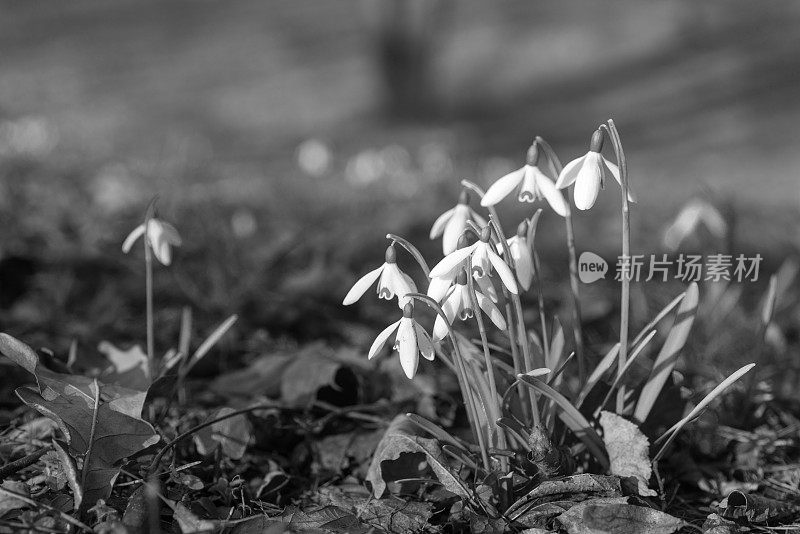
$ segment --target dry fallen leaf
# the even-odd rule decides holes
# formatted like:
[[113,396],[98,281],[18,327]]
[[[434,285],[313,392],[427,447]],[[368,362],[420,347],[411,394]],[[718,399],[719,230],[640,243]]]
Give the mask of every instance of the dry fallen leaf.
[[[459,496],[469,498],[469,493],[459,477],[451,471],[437,440],[421,437],[415,433],[418,428],[404,415],[398,415],[392,422],[377,447],[368,471],[367,479],[372,485],[374,497],[381,498],[386,488],[386,482],[383,477],[382,463],[398,460],[405,453],[415,453],[424,455],[426,462],[445,489]],[[418,478],[421,474],[415,461],[414,470],[403,474],[403,478]]]
[[652,473],[652,468],[649,456],[649,442],[647,438],[635,424],[611,412],[603,411],[600,417],[600,423],[603,429],[603,440],[609,456],[610,468],[610,473],[623,477],[633,476],[637,478],[639,494],[643,496],[657,496],[656,492],[648,488],[648,482]]
[[616,534],[620,533],[633,534],[670,534],[682,528],[686,522],[672,516],[654,509],[626,504],[600,503],[590,499],[574,506],[559,516],[558,520],[566,529],[569,534]]

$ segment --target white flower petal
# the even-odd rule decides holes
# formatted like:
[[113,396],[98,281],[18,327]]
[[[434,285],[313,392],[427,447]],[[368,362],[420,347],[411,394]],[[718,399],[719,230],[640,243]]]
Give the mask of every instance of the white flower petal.
[[378,278],[381,274],[386,264],[384,264],[374,270],[367,273],[354,284],[343,300],[343,305],[349,305],[357,301]]
[[402,310],[405,305],[413,300],[413,298],[406,295],[409,293],[418,291],[416,284],[410,276],[400,271],[402,278],[405,283],[406,287],[402,292],[403,293],[398,293],[398,302]]
[[158,224],[162,227],[164,238],[170,245],[175,246],[182,246],[182,240],[176,228],[172,225],[164,221],[158,220]]
[[513,273],[505,262],[493,251],[487,249],[488,258],[494,268],[500,277],[503,283],[511,293],[518,294],[518,290]]
[[472,253],[479,242],[464,248],[459,249],[447,255],[430,270],[430,278],[441,278],[449,274],[453,270]]
[[565,217],[567,213],[567,207],[566,202],[562,194],[551,180],[537,168],[535,168],[533,173],[539,190],[545,198],[553,210],[560,216]]
[[416,292],[416,287],[413,281],[408,276],[401,272],[396,263],[387,263],[384,267],[378,289],[380,298],[385,298],[389,301],[396,296],[398,299],[398,306],[402,309],[408,301],[406,295],[411,292]]
[[380,332],[374,341],[369,351],[368,355],[368,359],[372,359],[381,349],[385,344],[388,338],[394,331],[400,323],[401,319],[390,325]]
[[523,179],[524,173],[524,167],[507,174],[500,178],[493,184],[489,188],[484,195],[481,201],[481,205],[485,207],[492,206],[500,201],[513,191],[520,183]]
[[452,324],[460,311],[463,307],[464,304],[463,299],[463,293],[462,289],[466,286],[456,285],[454,289],[444,302],[442,308],[450,324]]
[[396,341],[396,347],[399,353],[401,365],[407,377],[411,380],[415,375],[417,370],[419,358],[418,357],[418,346],[416,336],[413,325],[414,323],[413,319],[404,317],[400,321]]
[[465,204],[460,204],[455,207],[452,215],[445,225],[442,242],[443,248],[443,253],[446,255],[456,250],[459,238],[460,238],[467,226],[467,221],[470,216],[470,208]]
[[491,270],[491,266],[488,259],[487,253],[490,249],[490,244],[479,241],[472,255],[471,261],[473,274],[482,277],[489,275]]
[[504,316],[496,305],[485,295],[476,292],[476,294],[479,306],[495,325],[499,329],[505,331],[507,326]]
[[137,239],[143,235],[145,230],[143,223],[134,229],[126,238],[123,243],[122,248],[123,253],[128,253]]
[[[619,169],[617,165],[609,161],[603,157],[602,159],[604,163],[606,168],[614,177],[618,184],[622,187],[621,177]],[[636,198],[629,183],[628,194],[628,200],[635,203],[637,202]]]
[[483,227],[487,225],[487,221],[479,214],[474,210],[470,209],[470,213],[473,219],[477,226],[482,228]]
[[442,316],[437,314],[437,317],[434,324],[433,333],[433,341],[437,343],[447,337],[448,333],[448,329],[446,321],[442,317]]
[[514,243],[509,243],[509,247],[513,258],[517,277],[523,289],[527,291],[531,285],[534,273],[533,268],[533,260],[530,248],[524,238],[517,236],[513,236]]
[[587,154],[571,161],[563,168],[555,184],[556,188],[561,189],[568,187],[575,181],[585,159],[588,154]]
[[492,282],[490,277],[473,277],[475,281],[478,285],[482,293],[489,297],[495,303],[499,302],[499,298],[496,290]]
[[452,280],[444,278],[434,278],[430,280],[427,295],[433,299],[438,303],[441,303],[452,283]]
[[584,164],[581,168],[575,181],[574,196],[575,205],[578,209],[587,210],[591,208],[596,201],[601,186],[602,172],[601,165],[602,163],[600,153],[590,152],[586,157]]
[[169,243],[163,237],[153,245],[153,252],[156,258],[161,264],[166,266],[170,265],[171,261],[171,247]]
[[414,326],[417,338],[419,350],[423,357],[430,361],[434,361],[435,354],[433,344],[431,338],[422,326],[415,322],[414,321]]
[[430,239],[434,239],[438,237],[443,233],[445,225],[452,215],[455,208],[451,208],[439,216],[434,223],[431,229],[430,234]]

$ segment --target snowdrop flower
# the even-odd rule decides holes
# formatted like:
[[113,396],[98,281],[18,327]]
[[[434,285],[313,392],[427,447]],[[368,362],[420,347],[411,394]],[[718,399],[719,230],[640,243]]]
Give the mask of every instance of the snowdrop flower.
[[378,279],[377,291],[379,298],[390,300],[397,296],[400,309],[411,300],[406,294],[417,291],[416,286],[411,278],[400,270],[396,263],[396,252],[392,244],[386,250],[384,264],[366,274],[356,282],[344,298],[343,305],[349,305],[359,300],[369,287]]
[[[455,287],[442,304],[442,308],[449,324],[453,323],[456,317],[463,321],[475,314],[469,291],[466,270],[461,270],[456,279]],[[476,299],[480,308],[500,330],[506,330],[506,323],[502,313],[489,297],[476,290]],[[432,338],[434,342],[439,342],[448,334],[447,324],[440,314],[436,316]]]
[[138,238],[146,234],[147,245],[148,244],[157,260],[164,265],[170,265],[172,256],[171,248],[182,244],[181,238],[174,226],[159,219],[155,218],[150,218],[147,222],[147,230],[145,233],[145,224],[143,223],[135,228],[127,237],[124,241],[122,248],[123,253],[128,253]]
[[413,305],[409,302],[403,308],[403,317],[383,330],[376,338],[371,347],[368,354],[368,359],[373,359],[383,347],[391,334],[397,329],[397,333],[393,349],[398,351],[400,358],[401,365],[407,377],[411,379],[415,376],[418,366],[420,354],[429,361],[434,361],[434,350],[431,338],[428,334],[413,318]]
[[[514,261],[517,278],[523,289],[527,291],[530,287],[533,279],[534,271],[534,266],[533,257],[530,246],[527,240],[528,222],[524,220],[518,227],[516,235],[507,240],[509,250]],[[499,253],[503,253],[502,248]]]
[[[467,267],[467,257],[449,271],[438,277],[431,278],[428,289],[427,295],[437,302],[441,304],[454,284],[458,273]],[[490,280],[486,277],[478,277],[473,275],[482,292],[490,298],[493,302],[498,303],[498,298],[497,293]],[[463,249],[469,245],[466,233],[459,238],[457,249]]]
[[[591,139],[589,151],[584,155],[568,163],[563,169],[555,185],[560,189],[566,188],[574,183],[574,201],[577,208],[583,210],[588,210],[594,205],[600,189],[604,187],[607,173],[611,173],[621,186],[621,180],[618,166],[604,158],[601,153],[604,141],[604,133],[599,129],[594,132]],[[629,201],[636,202],[634,195],[629,187],[628,194]]]
[[469,193],[463,189],[459,197],[457,205],[439,216],[434,223],[430,232],[430,239],[435,239],[443,234],[442,246],[444,255],[449,254],[456,250],[459,238],[467,227],[467,221],[472,220],[480,226],[486,225],[486,221],[473,210],[469,206]]
[[702,223],[715,238],[722,239],[727,234],[728,226],[723,216],[718,209],[706,201],[699,199],[693,199],[683,207],[672,223],[665,231],[663,241],[666,247],[671,250],[675,250],[690,235],[694,233]]
[[494,250],[490,242],[491,228],[486,225],[481,232],[479,241],[467,247],[457,250],[446,256],[430,271],[430,278],[436,278],[452,274],[454,269],[461,265],[464,260],[471,257],[472,273],[479,279],[490,274],[493,270],[497,272],[502,282],[511,293],[518,294],[518,288],[512,271]]
[[556,187],[552,179],[547,176],[538,166],[539,154],[538,142],[533,142],[527,153],[526,164],[521,168],[507,174],[496,181],[486,192],[481,201],[481,205],[485,207],[495,205],[512,192],[515,188],[519,188],[518,201],[531,203],[537,200],[545,199],[556,213],[563,217],[567,215],[567,207],[563,196]]

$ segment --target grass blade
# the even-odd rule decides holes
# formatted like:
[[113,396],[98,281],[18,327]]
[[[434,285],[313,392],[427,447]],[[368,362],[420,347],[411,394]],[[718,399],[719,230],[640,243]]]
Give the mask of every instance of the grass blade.
[[582,388],[575,402],[575,407],[580,408],[587,397],[600,380],[614,365],[616,361],[619,349],[619,343],[616,343],[603,358],[598,364]]
[[603,401],[597,408],[593,414],[595,417],[599,417],[601,412],[610,399],[613,392],[619,385],[626,372],[631,368],[632,364],[643,351],[643,350],[656,334],[656,330],[652,330],[649,335],[645,337],[641,343],[635,347],[626,363],[624,367],[616,376]]
[[772,275],[769,281],[769,285],[768,290],[761,308],[761,318],[762,328],[766,328],[771,322],[774,313],[777,294],[777,284],[778,280],[776,275]]
[[695,419],[704,411],[707,406],[740,378],[754,367],[756,363],[751,363],[739,369],[714,388],[692,411],[685,417],[665,432],[662,436],[655,440],[654,444],[664,441],[664,444],[654,458],[653,461],[658,461],[663,455],[668,447],[672,442],[682,428],[687,424]]
[[216,328],[203,342],[198,348],[187,363],[183,374],[188,374],[191,369],[204,357],[219,340],[233,325],[237,321],[238,317],[236,314],[232,315]]
[[678,357],[688,338],[696,315],[699,298],[699,291],[696,283],[692,283],[687,290],[681,304],[678,309],[674,323],[656,359],[648,379],[639,397],[634,414],[634,419],[640,424],[646,420],[657,398],[676,363]]
[[631,343],[632,346],[635,345],[651,330],[673,309],[684,299],[686,292],[684,292],[676,297],[661,310],[648,324],[644,326]]
[[406,416],[409,420],[425,431],[432,435],[440,441],[451,445],[465,452],[469,451],[454,437],[437,425],[418,415],[411,413],[407,413]]

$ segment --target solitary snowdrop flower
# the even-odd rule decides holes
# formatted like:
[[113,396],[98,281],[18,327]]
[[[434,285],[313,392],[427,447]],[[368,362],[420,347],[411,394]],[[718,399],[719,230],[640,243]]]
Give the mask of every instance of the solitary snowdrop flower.
[[490,241],[491,235],[491,227],[486,226],[482,229],[479,241],[471,245],[453,252],[443,258],[430,272],[430,277],[435,278],[453,274],[453,270],[459,266],[466,258],[471,258],[472,272],[478,279],[490,274],[493,270],[497,272],[502,282],[511,293],[518,294],[518,288],[512,271],[494,250]]
[[486,207],[495,205],[517,188],[519,188],[518,201],[531,203],[537,200],[545,199],[556,213],[563,217],[567,215],[567,207],[563,196],[554,183],[538,166],[539,158],[539,151],[538,142],[534,142],[528,150],[525,165],[521,168],[507,174],[496,181],[486,192],[481,201],[481,205]]
[[122,251],[127,254],[139,237],[146,234],[147,245],[148,244],[157,260],[164,265],[170,265],[172,256],[171,248],[183,244],[180,236],[174,226],[159,219],[155,218],[150,218],[147,222],[147,230],[145,233],[145,224],[143,223],[135,228],[126,238],[122,246]]
[[[589,151],[584,155],[568,163],[563,169],[555,185],[560,189],[566,188],[574,183],[574,199],[577,209],[588,210],[595,204],[600,189],[604,187],[607,173],[611,173],[619,184],[622,185],[618,166],[605,158],[601,153],[604,141],[604,135],[602,130],[598,129],[592,135]],[[629,201],[636,202],[634,195],[629,187],[628,194]]]
[[693,199],[683,207],[672,223],[665,231],[663,241],[665,246],[671,250],[676,250],[684,240],[696,231],[701,224],[705,226],[713,237],[721,240],[727,234],[728,226],[723,216],[718,209],[708,202],[701,199]]
[[[454,289],[441,305],[449,324],[452,324],[457,317],[462,320],[473,317],[474,313],[473,304],[469,292],[467,274],[465,270],[461,270],[457,276]],[[500,330],[506,330],[506,323],[501,312],[492,300],[481,292],[476,290],[476,299],[480,308]],[[434,324],[433,337],[434,342],[442,341],[448,332],[447,324],[442,316],[438,315]]]
[[411,379],[415,376],[418,366],[420,354],[429,361],[434,361],[434,349],[430,335],[413,318],[413,304],[409,302],[403,308],[403,317],[383,330],[376,338],[371,347],[368,354],[368,359],[373,359],[383,347],[392,333],[397,329],[397,333],[393,347],[399,353],[401,365],[407,377]]
[[467,221],[472,220],[479,226],[486,226],[486,221],[473,210],[469,207],[469,193],[463,189],[459,196],[458,203],[455,207],[448,210],[438,217],[431,228],[430,235],[430,239],[435,239],[443,234],[442,246],[445,256],[456,250],[459,238],[467,227]]
[[384,264],[366,274],[356,282],[344,298],[343,305],[350,305],[357,301],[378,278],[377,292],[380,299],[390,300],[397,295],[399,308],[403,308],[406,303],[410,301],[410,297],[405,296],[409,293],[418,291],[416,286],[411,278],[400,270],[396,263],[396,252],[392,244],[386,250]]
[[[525,220],[518,226],[516,235],[507,240],[509,250],[513,259],[518,280],[523,289],[527,291],[530,287],[533,279],[534,271],[534,266],[533,257],[530,246],[527,240],[528,222]],[[504,252],[501,248],[500,253]]]

